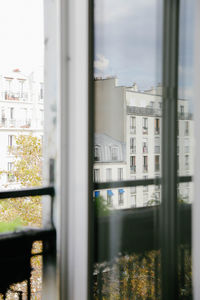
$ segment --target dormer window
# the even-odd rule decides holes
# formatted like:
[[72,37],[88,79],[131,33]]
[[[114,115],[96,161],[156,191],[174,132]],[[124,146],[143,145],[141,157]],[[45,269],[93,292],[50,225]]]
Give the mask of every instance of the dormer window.
[[116,147],[112,147],[111,150],[111,159],[112,161],[116,161],[119,160],[119,149]]
[[94,160],[97,161],[101,161],[101,150],[100,146],[95,146],[94,153]]

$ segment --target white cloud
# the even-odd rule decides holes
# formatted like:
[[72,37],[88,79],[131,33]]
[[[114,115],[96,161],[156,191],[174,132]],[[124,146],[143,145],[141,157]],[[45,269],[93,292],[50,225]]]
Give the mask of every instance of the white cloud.
[[107,68],[109,64],[109,60],[103,55],[101,54],[97,54],[96,56],[96,60],[94,61],[94,65],[95,69],[102,72]]

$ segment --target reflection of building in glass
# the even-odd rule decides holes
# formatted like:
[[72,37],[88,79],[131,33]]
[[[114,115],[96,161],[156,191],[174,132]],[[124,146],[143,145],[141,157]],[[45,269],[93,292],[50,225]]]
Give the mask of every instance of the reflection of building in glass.
[[[99,168],[109,169],[110,174],[118,174],[113,163],[110,165],[102,159],[97,160],[110,146],[110,140],[114,139],[123,144],[126,150],[125,160],[123,166],[123,179],[132,180],[160,177],[162,169],[161,162],[161,144],[162,122],[162,89],[161,85],[144,92],[140,92],[135,84],[131,87],[117,86],[117,82],[116,78],[111,78],[103,79],[99,78],[95,80],[95,127],[96,137],[108,137],[102,143],[95,137],[95,157],[96,163],[94,169],[98,164]],[[188,101],[181,99],[178,102],[179,119],[178,156],[178,173],[180,176],[191,175],[193,171],[192,159],[193,155],[190,151],[192,150],[193,125],[192,114],[189,112]],[[160,186],[155,186],[143,187],[139,186],[136,188],[128,188],[124,189],[123,196],[118,195],[118,207],[125,208],[132,206],[143,206],[152,203],[157,203],[160,201],[161,191]],[[192,188],[190,183],[186,188],[183,183],[179,189],[180,196],[185,202],[191,199]],[[99,181],[111,181],[111,175],[106,177],[103,171],[99,174]],[[113,147],[113,155],[111,150],[110,155],[117,160],[117,148]],[[114,180],[122,180],[115,176]],[[111,190],[114,195],[111,197],[116,197],[115,193]],[[105,192],[101,192],[105,198]]]
[[[17,135],[27,135],[32,134],[39,137],[43,136],[43,90],[42,75],[38,73],[31,73],[29,76],[22,74],[18,68],[9,73],[0,75],[0,136],[1,152],[0,171],[11,171],[13,167],[13,156],[10,149],[15,146],[15,140]],[[15,184],[13,176],[6,176],[1,175],[1,188],[5,187],[7,183],[14,185]]]

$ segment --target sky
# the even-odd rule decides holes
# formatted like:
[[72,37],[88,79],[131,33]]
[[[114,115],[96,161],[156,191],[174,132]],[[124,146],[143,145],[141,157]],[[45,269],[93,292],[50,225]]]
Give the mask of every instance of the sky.
[[[162,0],[95,0],[95,76],[117,76],[120,85],[130,85],[135,81],[141,90],[148,89],[161,82],[162,74]],[[193,48],[193,15],[194,11],[193,6],[193,1],[181,0],[181,7],[180,30],[180,40],[179,83],[180,87],[179,92],[181,97],[190,97],[192,92]]]
[[44,52],[43,39],[44,32],[43,25],[43,0],[0,0],[0,73],[9,71],[18,68],[25,73],[30,73],[38,68],[43,66],[43,56]]
[[[135,81],[139,86],[140,90],[145,90],[161,82],[162,72],[162,0],[95,0],[95,76],[116,76],[122,85],[131,85]],[[0,0],[0,73],[18,68],[25,73],[29,73],[43,65],[44,44],[43,19],[43,0]],[[194,11],[193,6],[194,0],[181,0],[180,37],[179,92],[181,97],[187,98],[192,96],[193,86],[193,46]]]

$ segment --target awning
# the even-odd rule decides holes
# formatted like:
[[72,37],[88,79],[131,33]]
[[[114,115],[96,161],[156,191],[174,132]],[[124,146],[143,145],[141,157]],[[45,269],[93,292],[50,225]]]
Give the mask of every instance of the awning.
[[100,191],[95,191],[95,197],[99,197],[100,195]]
[[125,192],[124,189],[119,189],[119,193],[121,194]]
[[109,196],[113,196],[114,195],[112,191],[113,190],[107,190],[107,195]]

